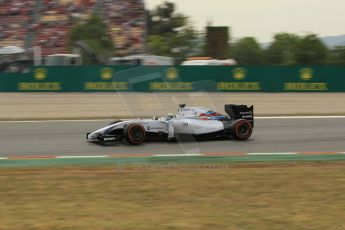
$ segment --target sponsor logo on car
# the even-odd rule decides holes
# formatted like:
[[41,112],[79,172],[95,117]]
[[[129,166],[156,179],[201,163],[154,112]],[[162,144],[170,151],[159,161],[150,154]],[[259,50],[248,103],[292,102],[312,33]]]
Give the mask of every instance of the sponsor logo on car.
[[117,139],[114,137],[108,137],[110,138],[104,138],[104,141],[109,141]]
[[244,111],[239,113],[242,115],[249,114],[250,114],[250,115],[254,113],[251,111]]
[[164,129],[164,127],[160,126],[158,127],[150,127],[151,131],[152,130]]

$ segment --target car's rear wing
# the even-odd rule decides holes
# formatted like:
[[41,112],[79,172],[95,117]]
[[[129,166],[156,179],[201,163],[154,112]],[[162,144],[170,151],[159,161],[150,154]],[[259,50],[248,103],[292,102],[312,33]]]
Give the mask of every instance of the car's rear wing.
[[254,127],[254,107],[252,104],[249,108],[247,105],[239,105],[231,104],[227,104],[223,107],[225,107],[225,112],[229,115],[231,120],[245,119],[250,121],[253,127]]

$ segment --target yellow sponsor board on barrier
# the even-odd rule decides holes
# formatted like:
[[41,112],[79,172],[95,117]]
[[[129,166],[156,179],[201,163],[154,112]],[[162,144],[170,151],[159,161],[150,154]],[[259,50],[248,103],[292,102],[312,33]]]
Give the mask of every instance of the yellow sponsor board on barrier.
[[299,71],[299,72],[301,80],[306,80],[304,81],[311,80],[313,77],[314,70],[310,68],[304,68]]
[[61,84],[63,83],[59,82],[43,82],[37,83],[33,82],[30,82],[26,83],[18,83],[18,90],[21,91],[61,91],[62,89]]
[[257,91],[261,90],[261,86],[260,82],[221,82],[217,83],[217,90],[226,91]]
[[192,82],[151,82],[150,85],[150,90],[159,90],[157,91],[169,90],[182,91],[189,90],[193,90],[193,86]]
[[289,83],[285,83],[284,86],[284,90],[287,91],[327,91],[328,89],[328,83],[306,83],[296,82],[293,82]]
[[47,70],[44,68],[38,68],[34,70],[34,78],[37,80],[44,80],[47,76]]
[[179,76],[178,70],[176,68],[172,67],[171,67],[167,69],[166,72],[166,78],[169,80],[176,80]]
[[247,70],[244,68],[236,68],[232,71],[233,75],[233,78],[236,80],[243,80],[245,79]]
[[101,78],[104,80],[110,80],[113,76],[113,69],[109,68],[103,68],[101,71]]
[[102,68],[100,72],[100,76],[99,77],[103,80],[105,80],[102,82],[85,82],[84,85],[84,90],[89,91],[125,91],[129,89],[128,84],[128,82],[120,82],[106,81],[112,79],[114,76],[114,70],[111,68],[105,67],[107,68]]
[[[61,84],[62,86],[62,82],[20,82],[22,83],[18,83],[18,90],[21,91],[61,91],[62,89]],[[43,68],[38,68],[34,70],[34,80],[41,81],[45,80],[47,77],[47,69]]]
[[[284,83],[284,90],[287,91],[327,91],[329,90],[328,85],[328,83],[320,82],[307,82],[309,83],[301,82],[287,82],[289,83]],[[308,81],[313,79],[314,70],[310,68],[304,68],[299,71],[301,81]]]
[[85,82],[84,87],[85,90],[97,90],[101,91],[116,90],[128,90],[128,82]]
[[235,81],[225,82],[221,82],[217,83],[217,90],[220,91],[260,91],[261,87],[260,82],[245,82],[241,80],[245,80],[247,74],[247,70],[244,68],[235,68],[232,72],[232,80],[236,80]]

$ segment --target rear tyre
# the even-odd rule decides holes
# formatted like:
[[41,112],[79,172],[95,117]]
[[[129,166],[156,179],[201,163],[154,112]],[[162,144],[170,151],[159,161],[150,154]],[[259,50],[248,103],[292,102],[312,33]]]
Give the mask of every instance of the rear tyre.
[[252,135],[252,131],[253,129],[251,123],[247,120],[237,120],[233,126],[233,135],[235,139],[240,140],[246,140]]
[[127,142],[133,145],[137,145],[142,143],[145,139],[145,129],[142,125],[138,124],[130,124],[125,127],[123,133],[124,138],[126,141]]

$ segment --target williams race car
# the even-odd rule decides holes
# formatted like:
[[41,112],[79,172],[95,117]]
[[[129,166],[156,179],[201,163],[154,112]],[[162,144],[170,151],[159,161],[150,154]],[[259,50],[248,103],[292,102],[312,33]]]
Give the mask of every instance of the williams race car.
[[215,139],[226,139],[247,140],[252,134],[254,123],[254,111],[253,106],[229,104],[225,105],[225,111],[228,115],[224,115],[203,107],[188,107],[184,104],[178,106],[178,112],[176,115],[170,114],[164,117],[149,119],[118,121],[114,121],[107,126],[91,133],[87,133],[87,140],[103,144],[124,141],[133,145],[138,145],[145,141],[158,141],[167,140],[165,141],[181,140],[185,137],[192,137],[196,140]]

